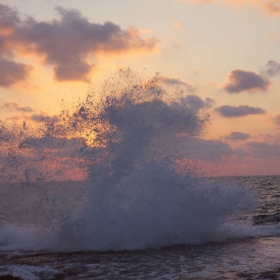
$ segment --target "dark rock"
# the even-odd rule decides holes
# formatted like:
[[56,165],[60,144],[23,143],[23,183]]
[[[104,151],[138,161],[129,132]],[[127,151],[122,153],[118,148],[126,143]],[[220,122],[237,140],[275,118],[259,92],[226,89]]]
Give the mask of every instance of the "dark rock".
[[0,280],[21,280],[21,278],[10,275],[2,275],[4,276],[0,276]]

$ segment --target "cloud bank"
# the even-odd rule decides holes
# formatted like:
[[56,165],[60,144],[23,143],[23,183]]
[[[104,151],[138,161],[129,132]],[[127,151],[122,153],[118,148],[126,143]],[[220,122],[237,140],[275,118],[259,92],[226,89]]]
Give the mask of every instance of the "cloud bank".
[[[91,71],[98,67],[98,57],[103,54],[108,55],[121,55],[129,53],[150,53],[156,50],[157,45],[160,40],[155,37],[146,37],[136,28],[131,27],[124,29],[114,23],[108,21],[102,24],[91,22],[78,11],[65,9],[61,7],[56,8],[60,19],[47,22],[45,21],[38,21],[31,17],[26,19],[22,19],[16,10],[6,5],[0,4],[0,50],[2,54],[9,55],[16,53],[27,53],[35,55],[43,59],[45,64],[53,66],[54,76],[58,81],[65,81],[74,80],[83,81],[89,81],[89,75]],[[24,79],[28,73],[26,65],[16,63],[11,61],[4,60],[0,62],[8,64],[13,75],[8,75],[0,81],[0,85],[8,86],[12,84],[15,80]]]
[[280,157],[280,145],[278,144],[268,144],[270,143],[251,141],[253,142],[250,142],[246,143],[246,147],[247,145],[252,151],[252,155],[256,158],[263,158],[276,157]]

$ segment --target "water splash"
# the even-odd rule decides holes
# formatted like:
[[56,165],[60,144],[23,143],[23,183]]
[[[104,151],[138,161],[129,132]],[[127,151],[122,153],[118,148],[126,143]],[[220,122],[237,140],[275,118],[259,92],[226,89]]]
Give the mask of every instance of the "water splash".
[[[131,250],[187,243],[197,243],[224,239],[228,237],[223,226],[229,216],[251,205],[251,198],[246,189],[239,186],[227,186],[197,178],[195,173],[196,167],[194,163],[183,170],[180,164],[189,154],[187,143],[188,139],[197,139],[209,117],[188,103],[182,92],[171,95],[162,87],[158,76],[148,79],[143,79],[130,70],[119,70],[117,75],[110,77],[98,91],[90,94],[71,109],[64,109],[56,122],[48,119],[34,127],[29,127],[25,122],[22,127],[16,126],[10,129],[3,124],[0,131],[3,155],[2,180],[6,182],[21,181],[27,183],[51,180],[69,180],[69,172],[75,178],[85,178],[88,183],[88,192],[86,201],[79,215],[72,213],[70,206],[68,214],[52,209],[55,217],[48,227],[37,224],[36,244],[41,235],[42,243],[47,249],[58,250]],[[6,238],[4,249],[9,249],[9,242]],[[41,248],[34,244],[35,249]]]

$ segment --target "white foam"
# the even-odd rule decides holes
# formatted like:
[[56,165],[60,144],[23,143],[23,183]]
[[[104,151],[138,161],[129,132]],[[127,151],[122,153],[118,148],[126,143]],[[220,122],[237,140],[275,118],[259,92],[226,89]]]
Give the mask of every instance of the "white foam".
[[37,266],[21,265],[11,265],[9,266],[0,266],[0,276],[9,275],[16,277],[18,277],[23,280],[39,280],[43,278],[44,279],[54,279],[54,276],[60,272],[47,266],[41,267]]

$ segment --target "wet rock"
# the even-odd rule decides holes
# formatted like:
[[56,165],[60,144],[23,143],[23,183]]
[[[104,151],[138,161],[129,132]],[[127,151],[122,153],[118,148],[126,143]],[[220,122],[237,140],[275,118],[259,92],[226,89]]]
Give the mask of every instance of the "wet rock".
[[0,280],[23,280],[21,278],[10,275],[2,275],[4,276],[0,276]]

